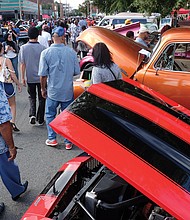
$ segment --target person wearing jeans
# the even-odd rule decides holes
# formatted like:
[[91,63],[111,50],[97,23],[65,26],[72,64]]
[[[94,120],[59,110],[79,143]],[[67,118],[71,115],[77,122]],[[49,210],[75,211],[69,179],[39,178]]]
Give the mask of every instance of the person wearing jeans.
[[[53,100],[48,97],[46,99],[46,110],[45,114],[46,118],[46,123],[49,125],[49,124],[56,116],[57,109],[60,104],[60,108],[62,112],[67,106],[71,104],[74,99],[72,99],[69,101],[65,102],[61,102]],[[56,140],[56,134],[50,126],[48,126],[47,125],[48,135],[48,139],[51,140]],[[65,145],[70,145],[71,143],[68,139],[64,138],[64,141]]]
[[[12,116],[10,110],[7,98],[6,97],[5,91],[4,91],[2,82],[0,82],[0,175],[3,183],[11,195],[12,196],[12,200],[16,201],[27,189],[28,185],[28,181],[22,184],[21,182],[20,173],[18,166],[15,162],[14,159],[16,158],[17,152],[17,148],[15,147],[13,138],[12,129],[10,121]],[[0,211],[2,211],[4,207],[3,203],[1,203],[0,206]]]
[[[48,48],[42,51],[40,58],[39,72],[41,84],[41,89],[42,95],[46,100],[46,111],[45,109],[46,124],[48,132],[48,138],[45,142],[47,146],[57,146],[58,144],[56,138],[56,134],[51,128],[49,124],[56,117],[57,111],[59,105],[63,111],[73,100],[74,95],[73,92],[73,76],[80,74],[80,69],[76,53],[73,49],[68,47],[64,45],[65,39],[64,34],[65,36],[65,31],[63,27],[59,26],[52,31],[53,39],[54,43]],[[72,143],[66,139],[64,140],[66,149],[68,150],[72,149]]]

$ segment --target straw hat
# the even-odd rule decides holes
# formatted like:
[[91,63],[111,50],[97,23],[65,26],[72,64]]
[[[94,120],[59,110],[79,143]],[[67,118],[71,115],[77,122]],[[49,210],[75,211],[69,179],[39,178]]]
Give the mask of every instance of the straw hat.
[[125,21],[125,25],[130,24],[131,24],[131,19],[126,19]]

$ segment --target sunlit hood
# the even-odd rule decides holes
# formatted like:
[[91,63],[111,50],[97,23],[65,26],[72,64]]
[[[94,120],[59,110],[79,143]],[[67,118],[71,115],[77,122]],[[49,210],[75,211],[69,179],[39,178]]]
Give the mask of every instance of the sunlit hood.
[[190,111],[165,97],[138,83],[128,79],[93,85],[77,99],[50,124],[56,132],[69,139],[76,145],[91,155],[128,182],[153,201],[178,219],[188,219],[190,206],[190,188],[188,183],[190,179],[190,163],[189,159],[190,151]]
[[127,73],[129,78],[133,75],[141,63],[144,57],[143,55],[139,55],[139,51],[144,47],[140,45],[132,40],[121,35],[111,30],[105,28],[94,26],[96,27],[91,27],[82,32],[80,36],[76,39],[82,41],[89,45],[91,47],[93,47],[96,43],[101,42],[105,43],[108,47],[112,54],[114,62],[119,65],[119,66],[123,71]]

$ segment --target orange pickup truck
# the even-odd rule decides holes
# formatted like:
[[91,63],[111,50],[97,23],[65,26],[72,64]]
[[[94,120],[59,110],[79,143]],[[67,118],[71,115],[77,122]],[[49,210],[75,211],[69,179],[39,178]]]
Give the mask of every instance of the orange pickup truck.
[[[153,52],[148,53],[145,48],[132,40],[105,28],[97,27],[91,27],[82,33],[78,39],[93,47],[98,42],[104,42],[112,53],[114,62],[118,64],[122,71],[124,77],[131,78],[166,96],[189,109],[190,109],[190,28],[173,28],[167,31],[162,35],[152,51]],[[75,82],[75,91],[78,96],[83,90],[81,82]]]

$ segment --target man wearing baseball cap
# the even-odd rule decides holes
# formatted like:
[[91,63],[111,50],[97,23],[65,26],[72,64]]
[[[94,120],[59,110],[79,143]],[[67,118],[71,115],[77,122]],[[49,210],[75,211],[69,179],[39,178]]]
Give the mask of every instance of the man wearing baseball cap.
[[[69,47],[64,45],[65,39],[64,35],[65,33],[64,28],[58,26],[57,28],[53,29],[52,33],[53,43],[50,47],[42,51],[40,59],[40,65],[39,72],[41,84],[41,89],[42,95],[46,100],[46,111],[45,109],[46,122],[48,133],[48,138],[45,142],[47,146],[57,146],[58,144],[56,138],[56,134],[49,125],[49,124],[56,116],[58,106],[60,106],[62,112],[74,99],[73,86],[73,76],[80,74],[80,69],[79,64],[76,53],[73,49]],[[68,140],[64,138],[65,145],[67,150],[70,150],[72,147],[72,143]]]
[[146,40],[147,40],[149,35],[149,31],[146,27],[142,26],[139,30],[138,32],[139,34],[135,41],[144,46],[148,48],[148,46],[146,42]]

